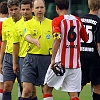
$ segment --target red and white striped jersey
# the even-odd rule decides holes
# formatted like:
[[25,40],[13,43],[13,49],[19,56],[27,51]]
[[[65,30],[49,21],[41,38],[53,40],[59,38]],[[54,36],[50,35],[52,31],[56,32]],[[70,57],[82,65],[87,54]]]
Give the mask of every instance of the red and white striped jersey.
[[55,61],[57,62],[61,61],[62,65],[66,66],[64,67],[67,68],[79,68],[80,66],[80,38],[82,38],[82,40],[86,42],[87,40],[88,42],[88,36],[82,22],[81,22],[80,18],[77,17],[72,15],[61,15],[61,16],[54,18],[52,23],[53,27],[53,33],[57,33],[61,34],[61,41],[60,46],[56,55]]
[[0,18],[0,47],[1,45],[2,37],[1,39],[2,33],[2,22],[7,18]]

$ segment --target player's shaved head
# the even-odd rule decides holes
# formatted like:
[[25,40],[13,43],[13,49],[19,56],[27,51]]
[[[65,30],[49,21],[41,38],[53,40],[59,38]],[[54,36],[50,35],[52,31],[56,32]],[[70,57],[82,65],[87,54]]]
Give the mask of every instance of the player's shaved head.
[[[34,7],[34,2],[39,0],[32,0],[32,3]],[[45,6],[45,1],[44,0],[40,0],[43,1],[43,2]]]
[[99,10],[100,8],[100,0],[88,0],[88,5],[89,9],[95,11],[95,10]]

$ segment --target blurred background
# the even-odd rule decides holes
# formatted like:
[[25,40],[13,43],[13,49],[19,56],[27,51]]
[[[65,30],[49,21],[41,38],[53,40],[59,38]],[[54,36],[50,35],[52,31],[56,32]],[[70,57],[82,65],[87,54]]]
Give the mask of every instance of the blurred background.
[[[69,0],[70,2],[70,6],[69,13],[70,13],[74,15],[79,16],[79,17],[87,13],[88,13],[89,9],[88,8],[88,0]],[[54,0],[45,0],[46,4],[46,11],[45,16],[51,19],[52,19],[57,16],[57,14],[55,10],[55,5]],[[5,1],[9,1],[7,0],[0,0],[0,2]],[[100,10],[98,16],[100,17]],[[18,0],[20,1],[22,0]]]
[[[87,0],[70,0],[70,6],[69,13],[74,14],[72,15],[82,16],[84,14],[88,13],[88,11]],[[52,19],[57,16],[57,14],[55,10],[55,5],[54,0],[45,0],[46,4],[46,11],[45,16],[51,19]],[[7,0],[0,0],[0,2],[5,1],[9,1]],[[20,0],[20,1],[21,1],[22,0]]]

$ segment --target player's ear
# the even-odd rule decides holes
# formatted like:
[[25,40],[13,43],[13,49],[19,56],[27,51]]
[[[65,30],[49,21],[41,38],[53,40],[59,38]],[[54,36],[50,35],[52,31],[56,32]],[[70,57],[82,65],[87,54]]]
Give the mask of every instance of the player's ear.
[[57,5],[56,6],[56,11],[59,9]]

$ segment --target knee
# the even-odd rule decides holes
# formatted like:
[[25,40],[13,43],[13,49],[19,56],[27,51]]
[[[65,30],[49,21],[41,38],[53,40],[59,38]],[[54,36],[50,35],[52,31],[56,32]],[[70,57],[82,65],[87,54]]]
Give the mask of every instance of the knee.
[[95,85],[97,86],[93,86],[93,91],[96,93],[100,94],[100,85]]
[[22,93],[22,97],[27,98],[29,98],[32,94],[31,90],[29,89],[30,88],[24,87]]
[[12,87],[13,83],[9,82],[4,82],[4,91],[9,92],[11,92],[12,91]]

